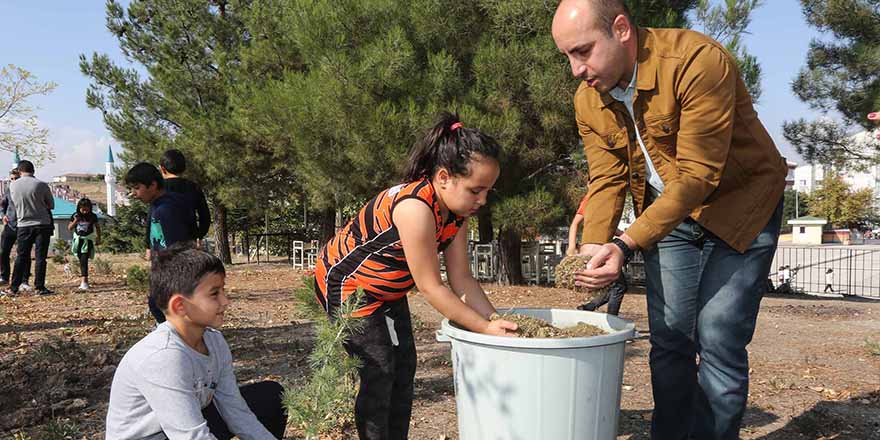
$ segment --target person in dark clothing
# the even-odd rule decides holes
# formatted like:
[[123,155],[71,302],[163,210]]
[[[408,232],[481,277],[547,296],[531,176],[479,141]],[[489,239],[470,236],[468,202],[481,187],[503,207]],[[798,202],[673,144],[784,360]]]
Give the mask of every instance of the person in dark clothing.
[[601,295],[587,303],[577,307],[579,310],[594,311],[606,303],[608,304],[607,313],[616,317],[619,313],[622,301],[628,289],[628,284],[623,270],[621,271],[618,279]]
[[[14,205],[11,201],[8,188],[0,202],[0,214],[4,225],[0,234],[0,285],[4,285],[8,284],[11,276],[11,270],[10,261],[11,251],[17,240],[17,218]],[[25,273],[23,277],[23,281],[19,288],[23,290],[30,290],[28,283],[30,276],[30,265],[27,265]],[[14,168],[10,172],[9,178],[11,183],[19,178],[20,174],[18,169]]]
[[34,177],[34,165],[30,161],[22,160],[18,166],[21,177],[10,184],[10,199],[14,205],[17,219],[17,256],[9,287],[3,294],[10,295],[17,295],[24,280],[23,276],[29,273],[31,254],[34,250],[34,286],[37,295],[50,295],[55,293],[45,286],[48,252],[51,238],[54,233],[54,226],[52,218],[52,211],[54,207],[54,199],[48,184]]
[[[149,234],[149,250],[163,250],[176,243],[186,243],[192,241],[191,227],[194,223],[193,212],[185,196],[177,193],[169,192],[164,189],[164,180],[159,170],[149,163],[141,162],[132,167],[125,176],[125,184],[130,189],[132,197],[150,205],[148,220]],[[148,302],[150,311],[158,323],[165,322],[165,316],[150,297]]]
[[[161,158],[159,168],[164,179],[164,187],[166,191],[184,195],[193,212],[194,222],[191,226],[191,239],[197,243],[197,247],[202,247],[200,243],[208,233],[211,225],[211,215],[205,195],[200,186],[194,182],[181,176],[186,171],[186,158],[179,150],[172,149],[166,151]],[[146,235],[149,248],[149,226]]]
[[93,211],[93,206],[91,200],[87,198],[83,198],[78,201],[76,212],[71,216],[68,228],[73,234],[72,253],[77,256],[80,266],[80,270],[82,281],[79,290],[85,291],[89,289],[88,268],[88,260],[94,257],[97,244],[100,242],[100,227],[98,217]]

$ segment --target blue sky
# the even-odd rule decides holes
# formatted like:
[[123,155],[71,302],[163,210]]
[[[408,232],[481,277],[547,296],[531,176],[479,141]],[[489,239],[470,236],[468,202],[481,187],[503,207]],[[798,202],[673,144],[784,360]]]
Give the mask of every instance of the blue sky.
[[[79,71],[78,54],[104,53],[124,62],[115,40],[106,29],[104,0],[61,1],[29,0],[0,0],[0,64],[14,64],[33,72],[40,80],[58,82],[58,87],[51,95],[31,101],[40,108],[38,115],[43,125],[50,130],[50,140],[55,149],[56,160],[43,166],[37,175],[46,178],[67,172],[103,172],[107,145],[112,144],[117,151],[120,147],[104,127],[100,113],[87,108],[84,96],[89,82]],[[757,57],[763,68],[763,95],[757,108],[759,115],[783,153],[791,159],[799,160],[782,137],[782,121],[801,117],[812,118],[819,116],[791,94],[790,83],[803,64],[810,39],[819,35],[805,23],[798,0],[766,0],[764,5],[754,14],[750,33],[744,40],[748,50]],[[11,153],[0,152],[0,166],[11,162]]]

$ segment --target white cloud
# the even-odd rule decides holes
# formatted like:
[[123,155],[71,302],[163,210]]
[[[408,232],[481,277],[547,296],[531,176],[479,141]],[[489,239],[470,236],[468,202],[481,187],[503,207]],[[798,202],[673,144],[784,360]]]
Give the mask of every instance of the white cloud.
[[[49,143],[55,154],[55,159],[38,167],[35,175],[43,181],[51,181],[52,177],[62,174],[74,172],[81,173],[104,173],[108,145],[112,145],[115,153],[119,152],[119,144],[107,133],[96,133],[90,130],[67,126],[50,129],[49,138]],[[0,156],[0,169],[12,165],[12,153],[4,152]]]

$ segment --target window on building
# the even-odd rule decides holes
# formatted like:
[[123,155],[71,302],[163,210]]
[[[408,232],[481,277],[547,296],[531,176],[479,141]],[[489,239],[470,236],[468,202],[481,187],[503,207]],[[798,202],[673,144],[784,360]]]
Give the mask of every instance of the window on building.
[[804,234],[805,232],[805,227],[801,226],[803,227],[799,227],[799,232],[800,234]]

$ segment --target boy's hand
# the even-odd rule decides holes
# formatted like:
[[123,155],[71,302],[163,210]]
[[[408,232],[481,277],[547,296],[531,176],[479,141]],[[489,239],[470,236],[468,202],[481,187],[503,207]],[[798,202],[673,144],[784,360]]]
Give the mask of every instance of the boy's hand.
[[518,328],[517,324],[503,319],[498,319],[500,320],[490,321],[483,333],[496,336],[516,336],[515,330]]

